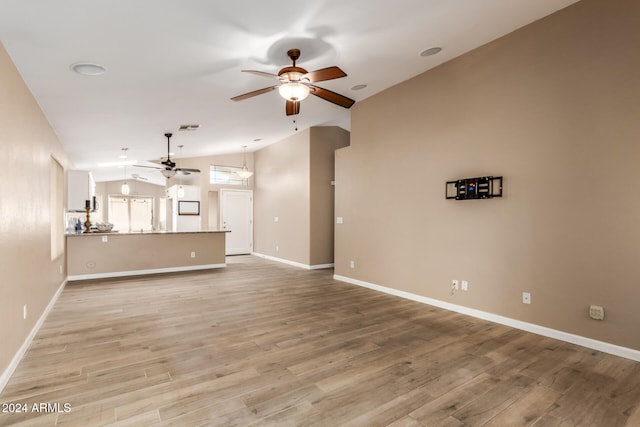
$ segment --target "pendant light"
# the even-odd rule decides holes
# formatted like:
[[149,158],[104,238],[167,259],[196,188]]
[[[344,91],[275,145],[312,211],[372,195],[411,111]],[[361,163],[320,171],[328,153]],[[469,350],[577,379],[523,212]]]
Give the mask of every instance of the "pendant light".
[[[177,192],[177,196],[179,199],[185,197],[185,191],[182,185],[182,173],[179,173],[179,186]],[[183,145],[179,145],[180,155],[181,158],[182,156],[182,149]]]
[[[121,194],[126,196],[130,194],[130,187],[127,182],[126,165],[125,163],[124,168],[124,181],[121,187]],[[127,157],[127,152],[128,148],[122,148],[123,153],[120,157],[124,159],[128,158]]]
[[246,146],[242,146],[244,154],[243,155],[243,165],[242,170],[238,171],[237,174],[243,179],[247,179],[253,175],[253,172],[249,171],[246,164],[246,150],[247,146],[245,145]]

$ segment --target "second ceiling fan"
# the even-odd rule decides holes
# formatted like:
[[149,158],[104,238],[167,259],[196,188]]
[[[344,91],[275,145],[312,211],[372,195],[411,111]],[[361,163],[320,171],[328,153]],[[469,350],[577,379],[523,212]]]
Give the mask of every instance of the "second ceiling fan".
[[160,170],[163,176],[167,178],[171,178],[178,173],[184,175],[188,175],[191,173],[198,173],[201,171],[199,169],[185,168],[178,168],[176,163],[171,160],[170,155],[170,138],[172,137],[172,133],[165,133],[164,135],[167,139],[167,158],[161,162],[162,166],[133,165],[136,167],[142,167],[156,169]]
[[316,82],[325,81],[345,77],[346,73],[336,66],[329,67],[315,71],[309,72],[303,68],[296,66],[296,62],[300,56],[300,49],[291,49],[286,53],[293,62],[292,66],[285,67],[280,70],[277,75],[271,73],[253,70],[241,70],[245,72],[267,77],[279,79],[280,83],[275,85],[247,93],[231,98],[234,102],[242,100],[278,89],[279,93],[286,101],[286,115],[298,115],[300,111],[300,102],[311,94],[345,108],[350,108],[356,101],[339,94],[312,84]]

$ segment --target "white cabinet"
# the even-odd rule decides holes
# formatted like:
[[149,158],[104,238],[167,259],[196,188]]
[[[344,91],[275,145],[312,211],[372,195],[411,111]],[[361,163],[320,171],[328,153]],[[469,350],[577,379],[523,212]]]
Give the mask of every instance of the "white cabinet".
[[70,212],[86,212],[86,201],[89,200],[91,205],[91,209],[95,210],[95,182],[90,171],[69,170],[68,173],[68,185],[67,210]]

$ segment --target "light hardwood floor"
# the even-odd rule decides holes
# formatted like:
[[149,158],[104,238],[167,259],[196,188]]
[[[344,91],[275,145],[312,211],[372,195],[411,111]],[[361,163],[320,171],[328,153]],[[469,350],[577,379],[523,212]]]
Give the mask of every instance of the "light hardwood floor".
[[[71,284],[66,287],[1,396],[0,402],[27,404],[28,413],[0,413],[0,425],[144,426],[148,425],[202,426],[482,426],[640,426],[640,364],[632,361],[332,280],[332,270],[307,271],[249,256],[229,257],[227,268],[205,272]],[[42,412],[33,412],[33,403],[60,404]]]

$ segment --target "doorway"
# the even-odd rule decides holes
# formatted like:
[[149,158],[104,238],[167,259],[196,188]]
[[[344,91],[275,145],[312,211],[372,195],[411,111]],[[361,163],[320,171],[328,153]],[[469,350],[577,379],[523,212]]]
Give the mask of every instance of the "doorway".
[[233,255],[248,254],[252,253],[253,243],[253,205],[252,190],[234,190],[220,189],[220,217],[222,226],[222,230],[231,232],[226,233],[226,255]]

